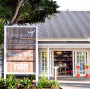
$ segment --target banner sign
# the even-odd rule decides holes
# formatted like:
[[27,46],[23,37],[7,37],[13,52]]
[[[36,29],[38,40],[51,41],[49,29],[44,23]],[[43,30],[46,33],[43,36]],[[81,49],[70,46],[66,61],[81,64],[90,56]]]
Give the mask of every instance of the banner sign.
[[6,49],[4,55],[5,56],[4,63],[5,61],[4,65],[6,66],[4,66],[6,69],[5,68],[6,74],[14,74],[14,73],[16,74],[25,73],[23,74],[28,73],[33,73],[37,72],[34,70],[36,70],[35,68],[36,64],[35,66],[36,58],[36,27],[19,26],[16,27],[12,26],[6,26],[5,29],[5,35],[4,33],[5,37],[4,44],[6,48],[4,49]]
[[6,63],[7,67],[7,72],[14,73],[33,73],[34,70],[35,72],[35,62],[8,62]]
[[7,60],[8,61],[35,61],[35,50],[7,50],[7,56],[6,54]]
[[16,49],[18,50],[22,49],[21,50],[23,49],[26,50],[27,48],[27,50],[31,49],[35,49],[36,39],[36,28],[29,28],[25,27],[27,28],[23,27],[25,28],[21,27],[7,27],[6,32],[7,45],[7,49],[11,50],[9,49],[13,50],[11,49],[16,50]]

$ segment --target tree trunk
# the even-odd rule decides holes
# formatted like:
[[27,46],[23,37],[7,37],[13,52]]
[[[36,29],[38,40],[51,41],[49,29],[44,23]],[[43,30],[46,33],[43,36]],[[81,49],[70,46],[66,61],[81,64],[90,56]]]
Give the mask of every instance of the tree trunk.
[[18,14],[19,10],[21,6],[25,0],[21,0],[18,4],[14,15],[11,21],[10,25],[12,25],[14,22]]

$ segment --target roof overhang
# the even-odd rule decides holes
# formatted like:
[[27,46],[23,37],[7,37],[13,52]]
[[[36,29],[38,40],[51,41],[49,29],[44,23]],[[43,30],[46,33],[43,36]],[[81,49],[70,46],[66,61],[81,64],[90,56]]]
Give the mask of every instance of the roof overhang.
[[52,48],[90,48],[90,44],[38,44],[39,48],[49,48],[47,47]]
[[83,41],[87,41],[90,42],[90,38],[59,38],[61,39],[57,38],[46,38],[48,39],[44,38],[39,38],[38,41],[44,41],[42,42],[47,41],[81,41],[79,42]]

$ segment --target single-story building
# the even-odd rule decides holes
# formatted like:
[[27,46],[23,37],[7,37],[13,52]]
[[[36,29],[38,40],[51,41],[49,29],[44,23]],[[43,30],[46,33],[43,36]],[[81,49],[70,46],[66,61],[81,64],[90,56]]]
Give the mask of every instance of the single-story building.
[[37,24],[38,28],[38,72],[37,72],[39,77],[43,76],[43,74],[45,74],[49,77],[47,78],[54,77],[55,73],[55,67],[57,67],[57,76],[59,77],[63,76],[68,77],[68,76],[79,77],[89,77],[90,75],[90,11],[63,11],[61,12],[56,14],[50,17],[50,18],[51,19],[47,18],[44,23],[39,23]]
[[[66,76],[81,77],[89,76],[87,75],[88,73],[90,77],[90,12],[90,11],[63,11],[51,17],[51,19],[46,19],[45,23],[42,23],[38,24],[38,48],[39,66],[39,76],[42,76],[43,73],[47,73],[49,77],[53,77],[54,75],[54,67],[56,66],[58,67],[57,72],[58,77],[61,76]],[[89,66],[88,70],[86,67],[86,66]],[[79,65],[79,70],[78,68]]]

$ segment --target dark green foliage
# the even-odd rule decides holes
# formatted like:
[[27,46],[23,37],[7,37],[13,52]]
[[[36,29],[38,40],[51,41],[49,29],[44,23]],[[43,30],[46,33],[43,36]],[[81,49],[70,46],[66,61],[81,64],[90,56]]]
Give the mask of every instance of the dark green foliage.
[[17,82],[15,77],[13,75],[9,75],[11,76],[8,76],[6,80],[2,79],[0,79],[0,89],[11,89],[16,87],[17,86]]
[[4,25],[7,25],[20,24],[30,23],[31,24],[33,23],[44,22],[46,17],[48,17],[48,15],[52,15],[53,13],[57,13],[57,10],[58,6],[55,1],[51,0],[25,0],[22,5],[21,5],[19,10],[16,16],[16,17],[12,23],[12,19],[15,14],[16,10],[16,9],[19,4],[21,0],[0,0],[0,44],[2,44],[4,40],[4,33],[3,29]]
[[[29,23],[35,23],[44,21],[47,16],[57,12],[56,10],[58,7],[55,1],[51,0],[25,0],[20,8],[19,12],[18,13],[17,17],[13,24],[16,23],[20,24]],[[18,1],[21,1],[19,0],[0,0],[0,19],[3,19],[3,21],[6,25],[9,21],[9,25],[11,21],[13,16],[15,13],[16,8],[18,4]],[[17,21],[16,21],[20,15],[21,15],[21,18]]]
[[4,79],[0,79],[0,88],[5,88],[5,83]]
[[[0,43],[1,45],[4,41],[4,31],[3,28],[4,30],[4,25],[0,22]],[[1,20],[0,19],[0,21],[1,21]]]

